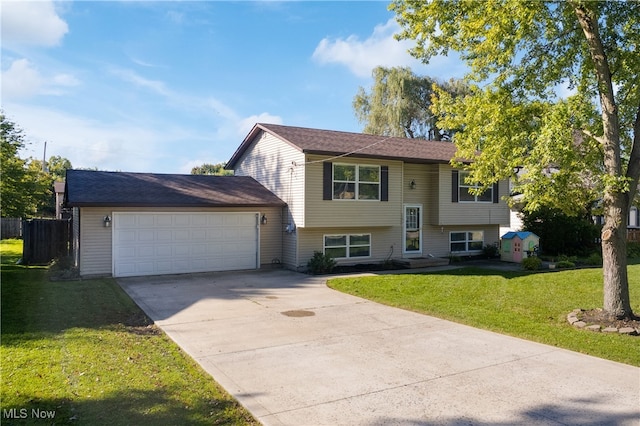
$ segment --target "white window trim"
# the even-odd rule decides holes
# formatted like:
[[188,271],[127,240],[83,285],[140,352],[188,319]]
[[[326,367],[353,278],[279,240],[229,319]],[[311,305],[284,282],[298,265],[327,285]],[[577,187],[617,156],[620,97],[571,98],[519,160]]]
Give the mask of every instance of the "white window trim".
[[[353,234],[323,234],[323,253],[327,254],[326,253],[326,248],[340,248],[344,247],[346,250],[346,257],[335,258],[336,260],[351,259],[367,259],[372,257],[372,239],[370,233],[355,233]],[[350,247],[369,247],[369,256],[350,256]],[[326,246],[326,237],[345,237],[346,245],[334,246]],[[357,244],[351,245],[350,242],[351,236],[368,236],[369,240],[369,245]]]
[[[332,200],[337,201],[346,201],[350,202],[354,201],[375,202],[381,202],[381,185],[382,187],[381,178],[381,166],[373,164],[336,163],[332,163]],[[336,198],[334,192],[335,182],[344,183],[354,183],[354,198]],[[335,180],[335,166],[344,166],[355,167],[356,172],[355,173],[354,181],[347,181]],[[378,185],[378,194],[377,199],[359,199],[359,187],[361,183],[364,184],[374,184]],[[359,170],[361,166],[364,167],[378,168],[378,182],[360,181],[359,176],[360,174]]]
[[[481,252],[484,247],[484,238],[485,234],[484,230],[461,230],[457,231],[449,231],[449,245],[450,253],[477,253]],[[473,233],[476,232],[482,232],[482,240],[469,240],[468,237],[469,233]],[[465,240],[452,241],[452,233],[465,233]],[[465,243],[465,250],[457,251],[453,251],[451,247],[453,243],[458,243],[456,244]],[[478,242],[480,241],[482,242],[481,249],[473,250],[469,250],[469,243],[474,242]]]
[[469,195],[473,195],[474,200],[463,200],[460,192],[461,188],[466,188],[468,193],[468,189],[477,189],[481,185],[475,184],[467,184],[464,179],[471,173],[464,171],[460,171],[458,174],[458,203],[485,203],[489,204],[493,203],[493,192],[494,190],[493,185],[485,190],[482,195],[490,194],[490,200],[478,200],[479,194],[473,194],[469,193]]

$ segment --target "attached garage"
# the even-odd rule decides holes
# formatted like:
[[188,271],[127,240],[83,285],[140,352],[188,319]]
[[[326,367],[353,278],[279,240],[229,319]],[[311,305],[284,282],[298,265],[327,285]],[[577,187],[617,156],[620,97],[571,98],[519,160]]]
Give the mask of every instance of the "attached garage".
[[113,217],[113,275],[117,277],[250,269],[259,268],[259,213],[122,213],[114,212]]
[[282,242],[281,216],[285,203],[252,178],[231,176],[169,175],[71,170],[66,174],[65,205],[74,208],[74,226],[76,257],[81,276],[110,276],[120,277],[253,269],[280,262]]

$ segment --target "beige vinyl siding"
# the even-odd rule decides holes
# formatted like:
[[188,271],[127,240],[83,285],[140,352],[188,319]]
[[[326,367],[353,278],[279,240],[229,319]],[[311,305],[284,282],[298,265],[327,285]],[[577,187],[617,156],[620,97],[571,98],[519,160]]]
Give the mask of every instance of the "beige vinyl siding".
[[[423,228],[423,256],[431,255],[435,257],[447,257],[451,255],[449,237],[449,232],[474,231],[483,231],[484,235],[484,246],[499,242],[499,225],[475,225],[453,226],[436,226],[428,225]],[[462,253],[457,253],[454,255],[465,255]]]
[[279,207],[245,208],[113,208],[115,209],[86,207],[80,209],[80,275],[87,276],[112,275],[112,228],[105,228],[103,220],[104,216],[108,215],[112,217],[114,212],[221,212],[225,213],[234,212],[254,212],[267,215],[268,223],[260,226],[260,260],[261,266],[270,266],[278,261],[282,263],[282,250],[283,244],[282,235],[283,209]]
[[451,175],[452,167],[448,165],[439,165],[439,211],[437,215],[429,217],[436,220],[431,222],[432,225],[470,225],[493,224],[499,225],[509,223],[509,209],[502,197],[508,196],[509,188],[508,181],[499,181],[499,193],[500,199],[499,203],[483,202],[461,202],[455,203],[451,201],[452,187],[452,180]]
[[112,271],[112,228],[108,228],[104,227],[104,217],[108,215],[112,217],[112,211],[107,208],[80,208],[80,246],[79,255],[81,276],[105,275],[111,275]]
[[297,231],[294,233],[285,233],[282,237],[283,244],[282,247],[282,256],[283,264],[285,268],[294,270],[298,269],[298,256]]
[[305,177],[304,154],[287,143],[268,133],[261,131],[239,161],[234,173],[239,176],[251,176],[275,194],[287,204],[291,216],[289,219],[294,221],[297,226],[304,226],[304,183]]
[[335,163],[388,166],[389,201],[367,200],[323,200],[323,162],[329,158],[325,157],[310,155],[307,159],[307,163],[305,167],[306,183],[305,187],[306,197],[304,228],[327,227],[369,227],[392,226],[397,224],[401,213],[402,195],[401,191],[402,181],[402,163],[398,161],[376,160],[350,158],[328,159]]
[[371,234],[371,256],[364,258],[355,258],[336,260],[340,264],[375,263],[383,261],[390,258],[400,258],[402,249],[400,241],[400,232],[397,227],[359,227],[335,228],[326,228],[300,229],[298,233],[299,257],[296,269],[306,269],[308,260],[313,256],[314,251],[322,252],[324,243],[324,235]]

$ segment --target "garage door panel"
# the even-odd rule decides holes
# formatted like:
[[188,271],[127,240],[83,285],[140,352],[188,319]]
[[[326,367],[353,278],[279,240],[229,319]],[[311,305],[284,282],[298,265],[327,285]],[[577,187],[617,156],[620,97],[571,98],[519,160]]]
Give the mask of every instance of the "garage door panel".
[[173,237],[173,231],[164,229],[160,229],[156,231],[156,241],[162,242],[171,241],[172,241]]
[[144,230],[139,230],[137,236],[137,240],[143,242],[155,241],[156,239],[156,233],[154,230],[146,229]]
[[155,224],[155,219],[156,219],[154,215],[146,215],[142,216],[138,216],[136,221],[135,219],[134,222],[137,228],[146,227],[153,227]]
[[155,246],[155,256],[160,257],[167,257],[172,255],[172,246],[170,245],[159,245]]
[[137,237],[136,234],[135,230],[117,230],[116,232],[116,236],[118,240],[122,243],[128,242],[131,241],[135,241]]
[[136,252],[136,257],[153,259],[156,255],[156,251],[155,246],[151,245],[148,245],[144,246],[138,246],[135,252]]
[[258,267],[258,233],[256,213],[114,213],[113,267],[115,276],[126,276],[250,269]]
[[190,225],[191,219],[191,215],[187,214],[184,214],[180,215],[174,215],[173,217],[173,221],[174,221],[173,225],[177,227],[187,227]]

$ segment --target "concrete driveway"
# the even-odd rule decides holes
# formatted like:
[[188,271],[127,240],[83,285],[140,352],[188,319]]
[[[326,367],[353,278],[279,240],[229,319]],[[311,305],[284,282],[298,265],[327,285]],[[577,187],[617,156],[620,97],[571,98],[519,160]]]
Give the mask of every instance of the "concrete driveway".
[[119,284],[157,324],[259,420],[266,425],[370,425],[393,424],[416,425],[503,425],[526,424],[558,425],[640,425],[640,369],[634,367],[489,332],[426,316],[389,307],[337,292],[326,287],[325,279],[281,270],[118,279]]

